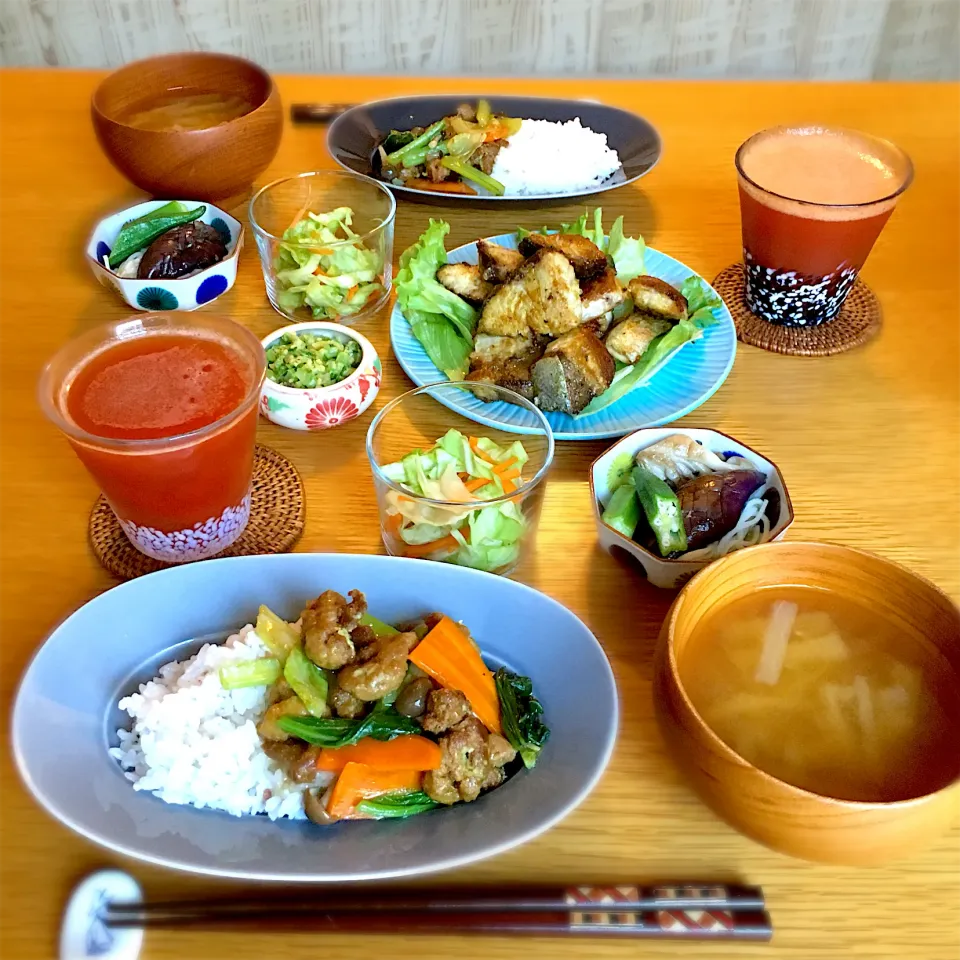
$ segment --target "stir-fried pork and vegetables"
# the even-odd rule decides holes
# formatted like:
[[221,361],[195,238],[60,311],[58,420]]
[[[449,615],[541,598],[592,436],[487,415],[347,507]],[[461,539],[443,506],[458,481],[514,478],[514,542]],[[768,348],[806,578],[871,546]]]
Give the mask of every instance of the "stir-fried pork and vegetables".
[[308,786],[303,792],[303,810],[315,823],[328,824],[339,820],[404,817],[470,800],[500,786],[516,768],[533,766],[549,734],[530,680],[503,669],[489,670],[466,627],[437,612],[397,628],[371,617],[363,594],[354,590],[346,597],[329,589],[306,605],[298,623],[288,623],[262,606],[254,630],[271,655],[220,669],[220,683],[228,689],[269,684],[268,705],[257,726],[264,753],[283,767],[289,779]]
[[504,186],[491,176],[496,157],[508,137],[520,130],[522,120],[493,113],[487,101],[481,100],[475,105],[462,103],[454,114],[442,118],[426,127],[414,127],[407,131],[392,130],[378,147],[381,178],[395,185],[450,193],[475,194],[475,185],[498,197],[504,193]]

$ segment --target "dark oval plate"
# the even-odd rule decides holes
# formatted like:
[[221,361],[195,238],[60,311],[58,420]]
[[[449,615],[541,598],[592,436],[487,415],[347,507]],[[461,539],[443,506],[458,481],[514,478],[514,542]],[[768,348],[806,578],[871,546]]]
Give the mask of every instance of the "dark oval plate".
[[[522,118],[564,122],[579,117],[583,125],[606,135],[609,146],[617,151],[623,166],[598,187],[570,192],[517,197],[475,196],[435,192],[388,184],[399,196],[427,203],[513,204],[540,205],[591,196],[631,183],[651,170],[661,155],[661,142],[658,133],[650,123],[635,114],[593,101],[513,96],[488,97],[494,112]],[[406,129],[419,125],[426,126],[455,111],[458,104],[476,101],[480,97],[459,95],[407,97],[377,101],[352,107],[335,119],[328,129],[327,146],[334,160],[346,170],[379,179],[378,144],[393,129]]]

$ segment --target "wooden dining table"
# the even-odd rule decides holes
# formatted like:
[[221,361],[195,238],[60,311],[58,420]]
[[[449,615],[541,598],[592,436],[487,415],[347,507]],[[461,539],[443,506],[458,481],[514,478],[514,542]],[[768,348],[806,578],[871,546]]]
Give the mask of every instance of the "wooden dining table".
[[[662,134],[664,156],[649,176],[597,198],[607,219],[623,213],[626,229],[710,279],[741,254],[734,151],[749,134],[769,125],[799,121],[856,127],[891,139],[911,154],[917,173],[862,272],[883,306],[883,331],[864,347],[827,358],[784,357],[740,343],[732,373],[718,392],[680,424],[721,429],[779,464],[797,512],[790,539],[839,541],[899,561],[960,599],[960,242],[960,89],[956,84],[723,82],[283,76],[276,79],[285,107],[297,102],[353,102],[427,92],[518,93],[596,99],[646,116]],[[828,960],[843,957],[956,960],[960,946],[960,827],[901,862],[870,870],[820,866],[785,857],[744,838],[714,816],[686,786],[660,741],[652,716],[651,663],[658,630],[675,592],[655,588],[598,546],[587,478],[590,464],[611,442],[560,442],[546,491],[536,550],[512,575],[563,603],[594,631],[612,663],[623,705],[618,742],[606,775],[585,802],[556,827],[521,848],[434,879],[444,885],[517,883],[586,884],[670,881],[739,881],[763,886],[776,932],[769,946],[460,937],[318,936],[310,933],[148,931],[144,959],[390,957],[396,960],[551,958],[699,957]],[[68,338],[96,324],[128,315],[131,310],[95,280],[84,257],[85,241],[98,218],[144,198],[108,162],[95,141],[88,104],[101,71],[0,70],[0,406],[2,447],[0,592],[2,713],[5,732],[19,676],[50,629],[84,602],[117,584],[93,558],[86,526],[98,490],[36,403],[40,367]],[[133,873],[151,898],[250,893],[250,885],[194,877],[126,860],[75,835],[41,810],[21,784],[8,747],[3,750],[0,927],[0,955],[17,960],[55,957],[61,912],[72,887],[89,872],[112,865]],[[386,310],[357,324],[384,359],[384,383],[373,409],[352,423],[322,432],[298,433],[261,421],[258,440],[290,457],[302,475],[306,494],[306,529],[296,551],[384,553],[363,439],[375,410],[412,386],[392,356]],[[422,206],[402,199],[397,208],[394,261],[435,216],[451,222],[450,244],[577,217],[584,204],[525,209]],[[262,336],[284,323],[268,303],[252,237],[248,237],[235,287],[207,309],[228,315]],[[259,182],[332,165],[323,127],[287,124],[278,154]],[[63,685],[84,684],[83,675],[64,675]],[[245,202],[231,211],[246,221]]]

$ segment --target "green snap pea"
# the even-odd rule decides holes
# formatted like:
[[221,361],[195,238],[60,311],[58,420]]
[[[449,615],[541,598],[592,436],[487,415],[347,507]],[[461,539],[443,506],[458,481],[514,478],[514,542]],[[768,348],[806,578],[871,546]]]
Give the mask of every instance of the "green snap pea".
[[[161,216],[146,215],[151,219],[141,218],[124,224],[115,242],[108,261],[111,268],[115,269],[133,254],[147,247],[152,241],[171,228],[196,220],[206,211],[206,206],[202,205],[192,210]],[[159,208],[154,214],[165,208]]]

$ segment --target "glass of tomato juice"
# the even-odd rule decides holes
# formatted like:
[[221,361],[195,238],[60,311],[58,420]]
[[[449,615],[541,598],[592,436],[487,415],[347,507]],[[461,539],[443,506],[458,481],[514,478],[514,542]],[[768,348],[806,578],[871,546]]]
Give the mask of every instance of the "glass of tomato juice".
[[139,551],[158,560],[177,563],[203,559],[222,552],[240,536],[248,523],[259,396],[265,372],[265,353],[257,337],[240,325],[222,317],[156,313],[101,325],[68,342],[42,370],[38,395],[44,413],[63,433],[100,488],[129,540]]
[[746,304],[753,313],[773,324],[798,327],[819,325],[836,317],[898,200],[912,180],[913,170],[909,157],[891,142],[854,130],[813,126],[769,128],[745,140],[736,155],[741,210]]

